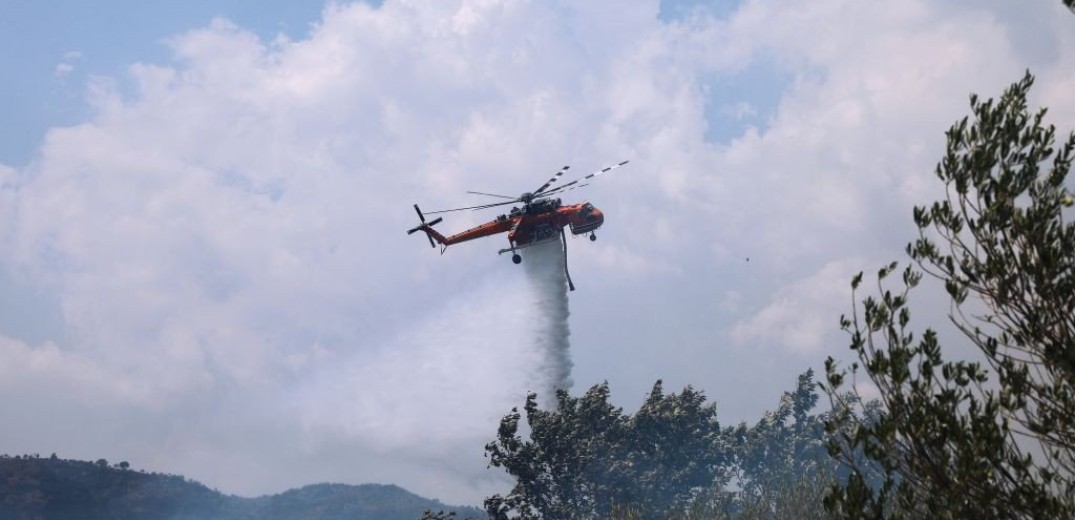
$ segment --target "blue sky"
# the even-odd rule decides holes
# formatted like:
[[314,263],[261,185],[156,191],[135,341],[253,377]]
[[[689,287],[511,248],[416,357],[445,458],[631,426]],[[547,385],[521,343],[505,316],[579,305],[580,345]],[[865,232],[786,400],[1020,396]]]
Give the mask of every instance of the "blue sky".
[[[0,46],[8,50],[0,55],[0,66],[4,70],[18,70],[4,82],[0,111],[9,123],[0,130],[0,163],[20,165],[30,161],[46,130],[51,127],[71,125],[87,117],[84,86],[91,75],[121,77],[127,67],[136,62],[167,63],[172,57],[164,41],[172,36],[206,24],[214,17],[226,18],[267,40],[283,35],[293,39],[304,37],[319,19],[324,3],[314,1],[294,2],[260,2],[252,0],[195,0],[190,2],[155,4],[131,0],[113,0],[97,3],[63,0],[42,3],[28,0],[8,0],[4,6],[4,15],[0,20]],[[727,1],[677,0],[661,2],[659,14],[662,20],[673,21],[688,18],[698,11],[726,13],[737,4]],[[740,95],[746,95],[746,83],[760,85],[769,71],[757,70],[736,84]],[[715,130],[714,138],[728,135]],[[365,1],[371,5],[379,5],[381,1]]]
[[[193,2],[184,4],[7,1],[0,25],[4,128],[0,133],[0,396],[0,417],[20,417],[0,430],[0,451],[128,461],[135,467],[183,474],[230,493],[257,495],[313,482],[392,482],[426,496],[473,504],[508,484],[481,456],[501,416],[549,382],[541,292],[503,255],[501,237],[450,247],[442,256],[405,230],[414,225],[413,203],[428,209],[475,204],[468,190],[510,194],[533,188],[566,163],[577,176],[626,159],[631,163],[564,197],[566,202],[590,201],[607,215],[597,241],[571,240],[570,351],[575,392],[607,380],[618,403],[632,410],[658,378],[670,389],[692,384],[716,401],[722,422],[755,421],[803,371],[848,351],[836,320],[848,310],[850,277],[899,257],[913,232],[910,209],[939,195],[932,170],[943,149],[943,130],[966,113],[969,92],[995,97],[1029,67],[1038,77],[1033,96],[1063,132],[1075,122],[1075,18],[1056,1],[1029,2],[1015,10],[1004,1],[875,3],[846,0],[728,2],[424,0],[348,3]],[[462,212],[447,215],[441,229],[449,233],[479,224],[494,214]],[[923,290],[922,316],[942,316],[947,304]]]
[[[46,129],[55,126],[67,126],[82,120],[88,115],[85,100],[85,85],[91,75],[121,77],[128,66],[136,62],[167,63],[171,56],[164,42],[167,38],[206,24],[214,17],[226,18],[267,39],[280,34],[302,38],[319,18],[324,5],[319,2],[259,2],[251,0],[195,1],[179,3],[152,3],[124,0],[91,3],[72,0],[41,2],[26,0],[5,0],[0,21],[0,68],[20,73],[6,75],[0,109],[8,123],[0,132],[0,162],[7,164],[24,164],[30,160]],[[57,71],[61,64],[70,65],[70,72]]]

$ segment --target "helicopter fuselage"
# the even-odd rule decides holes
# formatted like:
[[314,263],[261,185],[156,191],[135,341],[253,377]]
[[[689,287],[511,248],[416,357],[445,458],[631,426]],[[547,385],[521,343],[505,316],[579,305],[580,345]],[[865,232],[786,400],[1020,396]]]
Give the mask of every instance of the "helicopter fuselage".
[[450,236],[443,237],[430,228],[433,238],[445,246],[506,232],[513,248],[526,246],[556,237],[563,228],[568,227],[574,235],[589,233],[599,228],[604,222],[604,214],[590,203],[585,203],[563,206],[558,199],[542,199],[520,208],[514,208],[507,214],[498,215],[494,220]]
[[[573,235],[588,233],[590,241],[596,240],[595,230],[604,224],[604,214],[588,202],[564,206],[559,198],[552,197],[580,187],[587,186],[586,181],[629,163],[622,161],[566,183],[556,184],[570,167],[565,165],[535,191],[523,193],[517,197],[474,191],[468,193],[499,198],[508,200],[489,204],[434,211],[428,213],[435,214],[469,210],[479,210],[519,203],[521,207],[512,207],[509,213],[500,215],[488,222],[446,237],[432,227],[442,221],[441,217],[428,221],[418,205],[413,205],[421,224],[408,230],[408,235],[421,231],[425,233],[432,247],[441,246],[441,254],[450,245],[506,232],[510,247],[498,250],[498,254],[510,252],[512,261],[516,264],[522,263],[521,249],[565,235],[565,228],[569,228]],[[569,289],[575,290],[567,268],[567,241],[563,240],[564,271]]]

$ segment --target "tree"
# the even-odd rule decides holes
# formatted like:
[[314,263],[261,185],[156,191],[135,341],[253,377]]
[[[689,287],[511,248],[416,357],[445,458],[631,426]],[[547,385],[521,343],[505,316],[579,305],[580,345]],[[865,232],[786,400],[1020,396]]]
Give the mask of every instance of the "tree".
[[827,453],[826,433],[824,427],[824,416],[810,414],[819,399],[812,369],[798,376],[796,388],[793,392],[785,392],[775,410],[766,412],[754,426],[741,425],[733,431],[736,476],[735,483],[740,490],[726,509],[737,516],[765,518],[824,518],[822,499],[829,484],[835,480],[842,469]]
[[581,397],[575,398],[562,391],[557,392],[557,409],[550,411],[538,409],[534,393],[527,397],[525,408],[530,440],[524,440],[519,433],[520,412],[515,410],[501,421],[497,439],[485,447],[491,466],[502,467],[517,480],[508,496],[494,495],[484,502],[491,519],[580,519],[607,518],[615,510],[630,510],[645,518],[666,518],[675,510],[686,506],[698,492],[723,485],[729,477],[728,448],[716,417],[715,404],[706,404],[704,395],[688,386],[681,393],[665,395],[659,380],[637,413],[631,417],[610,403],[608,383],[594,386]]
[[[456,514],[454,511],[448,512],[442,510],[435,512],[427,509],[423,514],[419,520],[456,520]],[[468,516],[468,518],[464,520],[470,520]]]
[[846,471],[827,453],[826,415],[812,414],[819,397],[812,369],[798,376],[795,390],[783,394],[776,409],[765,413],[757,423],[720,429],[713,404],[706,404],[704,396],[688,386],[681,394],[665,395],[659,380],[637,413],[629,416],[610,404],[608,384],[598,385],[576,399],[561,391],[555,411],[538,410],[532,395],[525,408],[529,440],[520,435],[522,416],[516,409],[502,421],[497,440],[486,447],[492,465],[505,468],[517,481],[509,495],[489,497],[485,504],[491,519],[593,518],[622,520],[651,519],[679,520],[741,518],[826,518],[823,501],[826,490]]
[[815,407],[818,397],[813,380],[813,371],[809,370],[799,376],[795,392],[784,393],[776,410],[768,412],[750,429],[744,423],[736,431],[736,451],[741,488],[746,492],[755,493],[768,486],[789,483],[803,475],[810,475],[827,459],[822,420],[808,413]]
[[[830,432],[844,431],[830,447],[839,458],[858,450],[881,465],[886,477],[877,485],[869,485],[860,471],[832,491],[827,504],[832,512],[845,517],[1018,518],[1058,518],[1075,516],[1075,225],[1064,220],[1073,199],[1064,181],[1071,168],[1075,134],[1054,150],[1055,127],[1042,125],[1046,109],[1029,114],[1026,98],[1034,78],[1028,73],[996,102],[970,96],[973,120],[962,119],[947,132],[947,153],[935,170],[945,187],[946,197],[928,207],[916,207],[913,214],[920,236],[906,248],[911,260],[902,271],[901,285],[893,290],[889,276],[900,268],[896,261],[878,271],[877,297],[869,296],[841,323],[860,362],[852,365],[852,374],[861,367],[878,390],[884,411],[875,423],[849,427],[850,413],[836,414],[826,424]],[[928,328],[919,339],[910,329],[909,295],[925,274],[942,282],[952,304],[949,319],[980,354],[980,360],[945,360],[936,331]],[[837,409],[849,410],[839,393],[848,374],[828,358],[826,390]],[[851,282],[856,291],[862,282],[861,272]]]

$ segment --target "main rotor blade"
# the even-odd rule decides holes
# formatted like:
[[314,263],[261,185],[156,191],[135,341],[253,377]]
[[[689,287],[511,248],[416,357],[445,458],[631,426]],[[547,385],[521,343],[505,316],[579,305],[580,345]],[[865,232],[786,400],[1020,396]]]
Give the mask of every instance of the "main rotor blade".
[[534,199],[542,199],[549,198],[556,195],[561,195],[572,190],[584,187],[590,185],[587,183],[583,184],[578,184],[570,187],[564,186],[555,190],[551,190],[536,197]]
[[473,191],[468,191],[465,193],[472,194],[476,194],[481,195],[501,198],[505,199],[518,200],[517,197],[506,196],[497,194],[488,193]]
[[490,208],[510,204],[517,202],[517,200],[511,200],[504,202],[468,207],[449,209],[446,210],[430,211],[425,212],[425,214],[435,214],[459,211],[468,210],[474,210]]
[[602,169],[574,181],[561,185],[541,194],[544,195],[548,195],[556,193],[563,193],[568,188],[581,182],[604,174],[614,169],[627,164],[630,160],[626,160],[619,163]]
[[533,192],[534,195],[537,195],[541,193],[546,189],[553,183],[557,181],[571,166],[565,166],[556,173],[543,185]]

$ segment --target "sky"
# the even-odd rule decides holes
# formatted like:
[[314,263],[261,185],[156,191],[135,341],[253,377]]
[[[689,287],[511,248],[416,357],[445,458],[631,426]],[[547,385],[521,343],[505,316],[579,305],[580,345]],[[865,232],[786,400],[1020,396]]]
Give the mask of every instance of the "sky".
[[[757,420],[808,367],[820,370],[827,355],[850,363],[838,319],[851,308],[850,278],[898,258],[915,233],[910,210],[943,194],[933,174],[948,126],[968,113],[968,94],[996,97],[1028,69],[1038,78],[1031,99],[1065,135],[1075,126],[1075,18],[1058,0],[861,2],[853,0],[617,1],[386,0],[382,3],[195,1],[170,6],[131,1],[98,2],[6,0],[0,8],[0,115],[0,378],[0,451],[129,462],[137,468],[185,475],[225,492],[253,496],[316,482],[391,483],[446,502],[474,504],[511,484],[481,456],[500,418],[548,382],[540,289],[504,254],[503,236],[450,247],[443,255],[404,231],[415,225],[414,202],[429,210],[485,203],[467,190],[512,194],[532,190],[566,164],[575,178],[624,160],[631,163],[565,196],[565,202],[591,201],[607,217],[595,240],[567,239],[575,290],[568,303],[573,392],[608,380],[615,402],[631,413],[658,378],[668,390],[693,384],[715,402],[723,424]],[[439,230],[459,231],[496,216],[491,211],[447,214]],[[943,313],[947,304],[926,294],[920,308]]]

